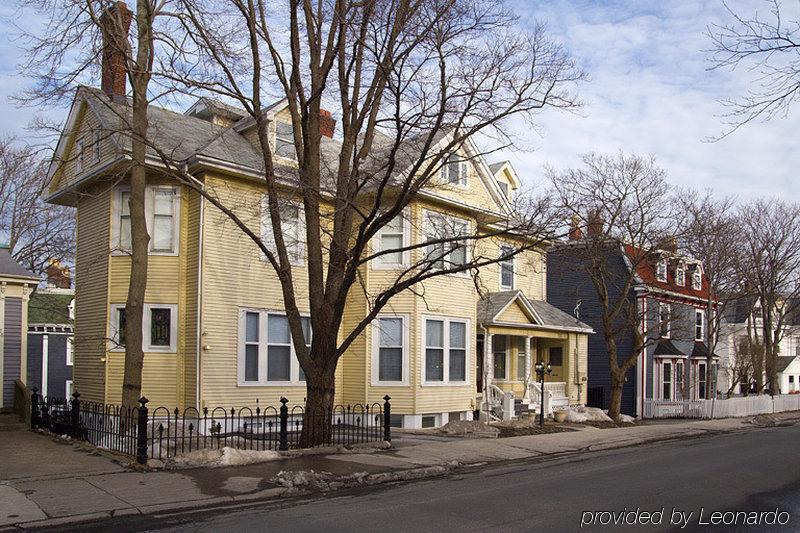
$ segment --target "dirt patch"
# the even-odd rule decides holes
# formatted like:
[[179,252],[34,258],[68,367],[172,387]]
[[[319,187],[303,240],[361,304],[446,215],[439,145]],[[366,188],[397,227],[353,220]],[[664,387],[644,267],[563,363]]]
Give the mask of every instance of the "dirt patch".
[[537,424],[529,424],[521,425],[515,424],[494,426],[499,430],[499,438],[545,434],[576,431],[576,429],[561,424],[545,423],[544,427]]
[[475,421],[455,420],[449,422],[442,427],[438,428],[437,433],[448,436],[471,437],[497,437],[499,432],[497,428],[480,421]]
[[625,423],[620,423],[618,424],[612,421],[587,421],[585,422],[570,424],[577,427],[586,426],[592,427],[600,429],[605,429],[622,428],[633,427],[640,424],[639,422]]

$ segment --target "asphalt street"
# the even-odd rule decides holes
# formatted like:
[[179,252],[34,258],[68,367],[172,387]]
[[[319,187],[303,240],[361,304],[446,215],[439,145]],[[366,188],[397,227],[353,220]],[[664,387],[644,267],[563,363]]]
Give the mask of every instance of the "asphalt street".
[[[631,529],[624,522],[640,523],[639,530],[676,530],[691,531],[800,531],[800,425],[759,429],[544,460],[480,467],[444,478],[367,488],[318,497],[278,502],[251,508],[170,515],[120,518],[80,529],[114,531],[250,532],[273,531],[310,532],[401,531],[421,532],[462,531],[603,531]],[[713,525],[713,512],[739,512],[722,516],[721,521],[754,519],[752,513],[776,512],[759,516],[760,526]]]

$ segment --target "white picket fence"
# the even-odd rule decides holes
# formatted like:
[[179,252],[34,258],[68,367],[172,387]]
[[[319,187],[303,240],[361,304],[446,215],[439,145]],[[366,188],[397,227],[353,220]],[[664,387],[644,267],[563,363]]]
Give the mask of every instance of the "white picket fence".
[[645,400],[643,418],[713,418],[719,418],[740,417],[789,411],[800,410],[800,394],[793,395],[778,395],[774,396],[764,395],[731,398],[723,400],[689,400],[679,401]]

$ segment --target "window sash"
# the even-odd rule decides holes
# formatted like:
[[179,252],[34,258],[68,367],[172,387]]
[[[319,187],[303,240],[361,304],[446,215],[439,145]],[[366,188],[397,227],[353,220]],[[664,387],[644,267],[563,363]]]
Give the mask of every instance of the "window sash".
[[149,308],[150,320],[149,347],[167,347],[171,346],[171,333],[173,316],[171,308],[153,306]]
[[695,340],[700,341],[704,340],[705,324],[705,315],[703,311],[696,311],[695,326]]
[[[442,270],[465,266],[468,261],[468,250],[466,241],[458,240],[437,242],[426,245],[426,259],[432,262],[431,268],[435,270]],[[440,213],[426,213],[425,234],[426,241],[432,241],[442,239],[454,239],[458,237],[467,237],[469,229],[469,225],[467,221],[447,216]]]
[[[285,204],[280,206],[280,214],[282,234],[284,238],[284,242],[289,259],[292,264],[301,264],[305,258],[305,233],[303,213],[299,206],[292,204]],[[265,194],[262,203],[262,238],[266,246],[272,253],[277,255],[277,250],[271,217],[268,205],[268,198]]]
[[[380,317],[377,321],[377,353],[377,381],[382,382],[400,383],[405,381],[405,320],[401,317]],[[390,327],[395,329],[390,331]]]
[[683,391],[685,372],[685,368],[683,362],[677,362],[675,365],[675,399],[683,399]]
[[679,286],[684,286],[685,284],[685,268],[679,266],[679,267],[676,268],[676,284]]
[[406,221],[402,212],[378,231],[378,243],[379,251],[392,250],[399,250],[394,252],[384,254],[379,256],[378,260],[381,265],[402,265],[406,263],[405,259],[406,253],[403,249],[408,245],[406,235]]
[[667,266],[666,262],[662,260],[658,262],[657,267],[656,276],[658,281],[665,282],[667,279]]
[[[305,381],[305,374],[300,366],[291,336],[288,320],[284,313],[255,309],[242,309],[240,314],[239,355],[239,379],[241,384],[256,385],[302,385]],[[310,348],[312,336],[310,318],[301,315],[301,326],[307,339],[306,346]]]
[[[501,288],[514,288],[514,257],[510,257],[500,262],[500,284]],[[508,254],[513,253],[513,248],[508,246],[500,246],[500,256],[508,255]]]
[[446,182],[457,185],[466,185],[468,170],[467,161],[457,154],[453,153],[447,157],[443,166],[443,173]]
[[297,159],[297,155],[294,143],[293,125],[280,121],[275,121],[275,154],[282,157],[296,161]]
[[692,288],[695,290],[701,290],[702,288],[702,274],[697,270],[693,273],[692,278]]
[[[179,197],[177,188],[156,186],[146,188],[146,217],[147,229],[150,236],[149,253],[166,253],[170,254],[176,252],[177,222],[177,215],[176,204]],[[130,251],[132,244],[131,232],[130,195],[130,190],[120,190],[118,194],[116,247],[124,251]]]
[[662,368],[662,398],[666,400],[672,400],[672,363],[663,363]]

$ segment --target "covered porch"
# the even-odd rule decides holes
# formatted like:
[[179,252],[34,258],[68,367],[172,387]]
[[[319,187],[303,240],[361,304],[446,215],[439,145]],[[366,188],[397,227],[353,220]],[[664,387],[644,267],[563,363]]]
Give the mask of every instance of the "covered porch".
[[[482,417],[489,419],[510,419],[539,412],[543,402],[546,415],[551,415],[554,410],[585,402],[586,390],[586,358],[588,338],[591,328],[545,302],[528,300],[520,290],[489,294],[479,305],[478,312],[479,323],[476,342],[476,388]],[[552,373],[544,375],[544,388],[538,381],[534,368],[537,363],[550,366]]]

